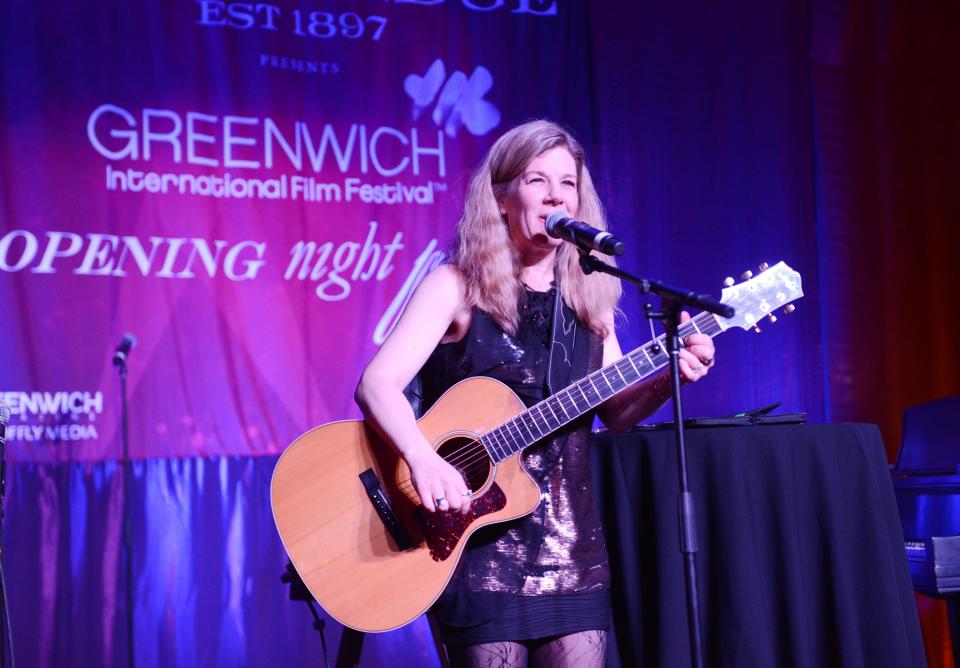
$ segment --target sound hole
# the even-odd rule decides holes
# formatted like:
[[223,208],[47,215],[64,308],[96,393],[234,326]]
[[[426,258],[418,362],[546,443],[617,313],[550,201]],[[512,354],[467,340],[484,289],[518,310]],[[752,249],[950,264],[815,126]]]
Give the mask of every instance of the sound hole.
[[482,444],[474,438],[458,436],[451,438],[440,445],[438,452],[442,458],[453,466],[460,472],[472,492],[478,492],[485,486],[490,475],[492,465],[486,450]]

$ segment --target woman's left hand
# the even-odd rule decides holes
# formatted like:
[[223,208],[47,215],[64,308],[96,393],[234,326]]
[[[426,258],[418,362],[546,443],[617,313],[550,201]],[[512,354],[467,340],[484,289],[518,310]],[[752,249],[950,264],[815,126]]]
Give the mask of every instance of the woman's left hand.
[[[683,339],[684,347],[680,349],[679,361],[680,371],[683,379],[687,382],[694,382],[704,377],[715,362],[715,348],[711,337],[703,333],[690,334]],[[681,323],[690,320],[690,314],[684,311],[681,315]]]

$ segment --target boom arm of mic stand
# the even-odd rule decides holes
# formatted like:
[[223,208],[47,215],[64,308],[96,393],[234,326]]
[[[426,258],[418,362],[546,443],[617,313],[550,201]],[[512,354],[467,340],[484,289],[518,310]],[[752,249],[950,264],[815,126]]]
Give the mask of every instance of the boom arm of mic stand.
[[725,318],[730,318],[735,314],[735,310],[731,307],[718,301],[709,295],[697,293],[668,285],[656,280],[643,278],[608,264],[585,251],[580,250],[580,265],[586,275],[597,271],[615,276],[637,285],[643,293],[654,294],[677,303],[713,313]]

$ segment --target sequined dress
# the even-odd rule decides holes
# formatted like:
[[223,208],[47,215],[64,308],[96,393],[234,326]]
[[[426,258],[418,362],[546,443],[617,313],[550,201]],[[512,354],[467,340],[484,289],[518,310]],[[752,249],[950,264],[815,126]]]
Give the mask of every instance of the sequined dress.
[[[474,534],[451,582],[433,609],[447,643],[464,644],[548,637],[609,626],[609,572],[607,555],[591,485],[587,454],[592,412],[522,452],[523,464],[542,488],[541,503],[530,516],[485,528]],[[574,320],[573,314],[552,289],[545,293],[528,291],[520,304],[520,319],[516,335],[506,334],[488,314],[475,308],[468,333],[458,342],[438,345],[419,375],[424,411],[450,386],[464,378],[481,375],[503,381],[529,406],[599,367],[603,355],[599,338]]]

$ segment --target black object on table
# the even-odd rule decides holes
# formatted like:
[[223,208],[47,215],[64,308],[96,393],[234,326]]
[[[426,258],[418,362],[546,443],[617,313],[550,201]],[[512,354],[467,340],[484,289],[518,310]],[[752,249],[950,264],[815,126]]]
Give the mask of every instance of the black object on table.
[[[917,613],[903,547],[903,536],[882,440],[876,426],[855,424],[817,425],[810,424],[689,429],[687,440],[690,484],[697,501],[705,664],[729,666],[922,666],[926,664]],[[672,431],[650,430],[618,435],[596,434],[592,457],[613,574],[614,627],[608,647],[608,665],[685,666],[690,664],[682,589],[684,585],[681,555],[677,549],[676,468]]]

